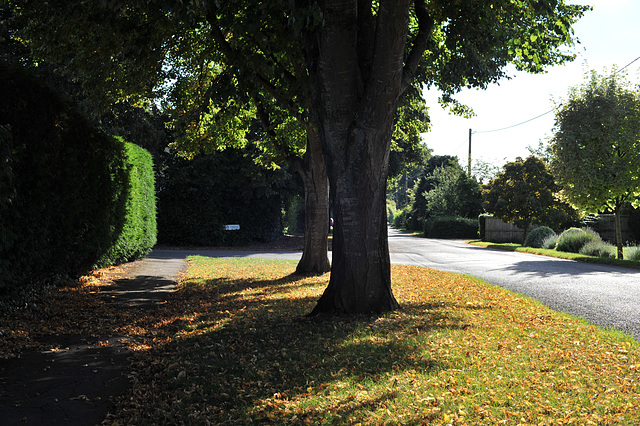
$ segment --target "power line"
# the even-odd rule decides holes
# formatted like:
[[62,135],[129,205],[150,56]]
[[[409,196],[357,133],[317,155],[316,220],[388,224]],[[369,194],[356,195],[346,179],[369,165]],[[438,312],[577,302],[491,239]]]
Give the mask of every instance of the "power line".
[[482,131],[475,131],[473,132],[474,134],[479,133],[488,133],[501,131],[516,127],[527,123],[535,120],[552,112],[554,110],[550,110],[546,112],[530,119],[513,125],[502,128],[492,130]]
[[[554,111],[555,110],[551,109],[537,116],[522,122],[509,126],[497,129],[482,131],[473,131],[473,134],[488,133],[496,132],[505,130],[513,128],[528,123],[544,116]],[[640,56],[629,63],[615,72],[614,75],[624,70],[637,61],[640,60]]]
[[616,73],[614,73],[614,75],[630,66],[632,64],[640,59],[640,57],[638,57],[632,61],[628,64],[626,65],[622,68],[616,71]]

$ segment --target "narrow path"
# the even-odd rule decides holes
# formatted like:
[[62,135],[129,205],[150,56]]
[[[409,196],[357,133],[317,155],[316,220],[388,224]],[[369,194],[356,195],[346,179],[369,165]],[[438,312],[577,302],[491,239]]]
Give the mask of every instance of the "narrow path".
[[[129,387],[126,373],[130,352],[125,346],[123,340],[127,337],[120,335],[101,336],[89,335],[52,335],[38,339],[52,349],[45,351],[33,351],[22,354],[19,358],[0,360],[0,424],[47,425],[92,425],[101,424],[114,402],[114,398],[125,393]],[[163,302],[175,287],[175,278],[188,266],[183,259],[162,260],[149,258],[125,265],[125,275],[115,280],[114,284],[98,294],[122,309],[152,309],[158,304]]]

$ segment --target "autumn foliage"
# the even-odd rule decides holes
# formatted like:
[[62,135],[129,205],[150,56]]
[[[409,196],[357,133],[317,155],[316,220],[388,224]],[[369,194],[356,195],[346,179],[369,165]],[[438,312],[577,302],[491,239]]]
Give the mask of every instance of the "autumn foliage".
[[0,347],[21,350],[17,342],[33,346],[35,336],[65,333],[119,334],[128,336],[129,348],[134,351],[129,376],[132,386],[108,418],[108,424],[430,424],[505,424],[509,425],[632,424],[640,414],[640,358],[637,341],[620,334],[608,332],[571,317],[557,313],[536,302],[469,277],[417,267],[395,265],[392,269],[394,290],[402,309],[382,315],[341,317],[321,320],[304,319],[327,284],[328,275],[305,277],[292,275],[296,261],[194,258],[177,291],[158,309],[117,309],[99,296],[105,283],[97,273],[76,287],[55,290],[35,308],[24,310],[2,320]]

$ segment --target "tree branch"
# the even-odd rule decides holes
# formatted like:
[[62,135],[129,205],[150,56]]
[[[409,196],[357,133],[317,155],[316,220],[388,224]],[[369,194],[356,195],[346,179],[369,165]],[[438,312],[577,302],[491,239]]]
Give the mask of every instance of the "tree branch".
[[403,93],[406,89],[414,80],[418,65],[426,49],[429,42],[431,33],[435,23],[434,19],[428,14],[424,0],[416,0],[414,3],[415,11],[418,22],[418,33],[414,41],[413,46],[405,62],[403,73],[402,88]]
[[371,66],[375,44],[375,23],[372,11],[372,7],[371,0],[358,0],[358,31],[357,40],[358,62],[360,77],[361,81],[359,85],[363,86],[367,84],[371,71]]
[[[259,72],[254,68],[247,64],[245,55],[235,49],[227,40],[224,34],[220,28],[216,12],[217,8],[214,5],[213,8],[205,8],[205,14],[206,18],[211,27],[210,34],[222,54],[226,57],[229,64],[252,76],[257,84],[266,93],[273,98],[291,113],[291,115],[304,122],[304,117],[296,107],[290,96],[280,90],[264,75]],[[288,84],[295,86],[296,81],[296,77],[283,67],[283,74]],[[273,63],[278,66],[277,60]]]

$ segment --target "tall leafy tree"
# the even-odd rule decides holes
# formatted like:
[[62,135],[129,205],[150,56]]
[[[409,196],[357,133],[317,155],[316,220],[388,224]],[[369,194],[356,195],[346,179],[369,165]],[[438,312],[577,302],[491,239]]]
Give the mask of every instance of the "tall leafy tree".
[[431,176],[432,188],[423,195],[427,204],[427,211],[430,216],[443,215],[449,215],[470,218],[475,218],[482,212],[482,198],[480,186],[475,179],[468,176],[457,162],[446,166],[437,167]]
[[[272,127],[278,123],[275,107],[294,117],[307,132],[309,144],[317,142],[327,169],[335,221],[332,271],[329,285],[313,313],[349,313],[386,311],[398,307],[391,288],[385,205],[385,190],[395,112],[402,95],[412,86],[430,85],[441,88],[447,101],[462,87],[484,87],[506,76],[505,67],[512,62],[518,70],[540,72],[547,66],[571,60],[572,56],[562,51],[560,47],[573,44],[571,26],[587,8],[559,2],[497,0],[491,2],[435,0],[358,0],[266,2],[232,0],[159,2],[115,0],[105,3],[110,9],[109,18],[135,16],[150,33],[149,40],[162,39],[162,43],[143,45],[141,51],[126,44],[133,57],[151,57],[162,51],[160,65],[152,68],[159,76],[173,71],[163,66],[170,55],[185,64],[199,57],[210,55],[214,58],[207,66],[222,66],[222,73],[256,105],[264,106]],[[95,35],[85,29],[69,28],[60,41],[66,42],[76,36],[89,58],[98,50],[89,47]],[[125,67],[135,71],[138,62],[129,65],[127,56],[110,55],[115,61],[116,76],[127,75]],[[49,27],[60,6],[54,1],[46,12]],[[198,57],[190,47],[194,36],[199,36]],[[204,79],[202,92],[207,93],[213,79]],[[89,2],[73,1],[74,8],[86,6]],[[138,45],[134,26],[131,42]],[[94,29],[100,22],[95,20],[88,28]]]
[[622,238],[620,220],[620,209],[627,200],[637,207],[640,203],[637,198],[640,194],[640,93],[619,73],[615,71],[607,77],[592,72],[585,82],[571,89],[566,100],[561,104],[556,112],[555,134],[552,139],[553,170],[563,188],[563,193],[568,201],[577,207],[592,213],[609,209],[615,213],[616,223],[616,239],[618,258],[622,258]]
[[557,228],[558,221],[565,221],[572,216],[571,209],[556,198],[556,194],[559,189],[552,174],[542,160],[534,156],[530,156],[525,161],[518,157],[515,161],[505,164],[501,173],[487,184],[483,186],[485,201],[484,206],[486,211],[506,221],[513,223],[524,230],[523,242],[525,240],[531,225],[535,223]]
[[459,166],[457,157],[446,155],[436,155],[429,158],[421,173],[421,175],[414,184],[413,193],[413,198],[411,204],[411,211],[407,220],[407,228],[414,230],[421,230],[423,227],[423,221],[429,216],[428,207],[428,203],[425,194],[434,189],[435,183],[433,176],[436,169],[443,167],[452,167]]

